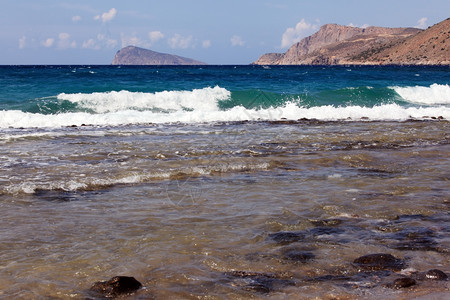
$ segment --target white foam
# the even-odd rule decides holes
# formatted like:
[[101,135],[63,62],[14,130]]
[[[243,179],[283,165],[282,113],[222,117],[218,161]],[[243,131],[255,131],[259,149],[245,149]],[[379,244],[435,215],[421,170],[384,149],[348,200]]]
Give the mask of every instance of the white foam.
[[78,104],[81,108],[85,108],[97,113],[117,112],[127,110],[150,110],[169,111],[192,110],[214,111],[218,109],[217,103],[221,100],[226,100],[230,98],[231,93],[225,89],[217,86],[212,88],[195,89],[191,91],[167,91],[152,93],[132,92],[123,90],[118,92],[114,91],[110,92],[85,94],[81,93],[73,94],[68,94],[62,93],[57,96],[58,100],[66,100]]
[[440,104],[450,104],[450,86],[448,85],[433,84],[429,87],[422,86],[406,87],[392,87],[403,99],[409,102],[414,103],[425,104],[429,105]]
[[74,125],[79,126],[83,124],[101,126],[112,126],[132,124],[139,124],[156,123],[160,124],[177,122],[188,123],[218,122],[252,120],[280,120],[284,119],[293,120],[304,118],[328,121],[345,120],[352,120],[357,121],[363,118],[374,121],[384,120],[401,121],[413,118],[418,119],[443,116],[446,120],[450,120],[450,107],[405,107],[395,104],[389,104],[372,107],[350,106],[345,107],[325,106],[307,108],[298,106],[294,103],[288,103],[283,107],[263,109],[247,109],[241,106],[234,107],[226,111],[216,110],[205,110],[200,108],[190,111],[180,110],[168,113],[147,111],[127,110],[95,114],[83,113],[65,113],[53,115],[47,115],[15,111],[0,111],[0,128],[61,127]]
[[241,164],[223,163],[223,164],[185,168],[165,170],[160,170],[152,172],[146,172],[142,173],[136,172],[132,172],[107,178],[95,178],[83,176],[75,177],[70,180],[42,180],[42,178],[36,178],[33,180],[13,183],[4,187],[4,190],[0,190],[0,193],[17,194],[32,194],[39,190],[48,191],[55,190],[70,191],[74,191],[90,189],[97,189],[118,184],[137,184],[153,180],[164,180],[182,174],[187,177],[191,177],[210,175],[217,173],[242,172],[254,170],[266,170],[270,167],[270,163],[245,164]]

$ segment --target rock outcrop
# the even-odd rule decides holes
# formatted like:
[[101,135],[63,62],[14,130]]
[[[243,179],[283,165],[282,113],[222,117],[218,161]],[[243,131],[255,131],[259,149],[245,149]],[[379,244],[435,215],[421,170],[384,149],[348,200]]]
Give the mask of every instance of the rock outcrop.
[[374,27],[360,28],[331,24],[323,25],[319,31],[295,44],[285,53],[271,53],[262,55],[254,64],[261,65],[334,65],[357,64],[375,65],[392,64],[415,64],[450,65],[450,19],[447,19],[425,30],[414,28],[396,28]]
[[133,46],[127,46],[127,47],[120,49],[116,54],[112,62],[112,65],[206,65],[205,63],[188,58],[178,56],[164,53],[161,53],[146,49]]
[[107,281],[96,282],[90,289],[91,291],[104,296],[108,298],[113,298],[117,297],[121,295],[125,295],[133,293],[142,287],[142,284],[133,277],[125,276],[116,276]]

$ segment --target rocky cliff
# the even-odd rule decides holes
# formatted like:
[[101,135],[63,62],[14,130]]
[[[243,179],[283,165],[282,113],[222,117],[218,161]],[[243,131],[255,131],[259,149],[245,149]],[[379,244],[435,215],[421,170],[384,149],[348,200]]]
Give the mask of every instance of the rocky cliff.
[[295,44],[285,53],[271,53],[262,55],[254,64],[265,65],[327,65],[360,64],[376,65],[383,64],[419,64],[450,65],[450,18],[425,30],[413,28],[396,28],[374,27],[360,28],[331,24],[323,25],[319,31]]
[[133,46],[127,46],[127,47],[120,49],[116,54],[112,62],[112,65],[205,65],[205,63],[191,59],[169,54],[156,52],[151,50],[141,48]]

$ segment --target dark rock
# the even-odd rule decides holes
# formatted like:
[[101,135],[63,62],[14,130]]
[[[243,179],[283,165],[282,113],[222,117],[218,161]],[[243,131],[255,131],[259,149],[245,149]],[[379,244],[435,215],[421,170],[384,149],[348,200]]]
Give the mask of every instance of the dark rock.
[[303,234],[299,232],[276,232],[278,233],[269,234],[269,238],[271,238],[271,239],[279,244],[284,245],[300,241],[304,239],[304,234]]
[[296,249],[287,249],[282,252],[282,257],[287,260],[295,262],[305,263],[315,258],[315,256],[313,253]]
[[436,269],[432,269],[428,271],[427,271],[425,275],[425,278],[431,280],[447,280],[448,278],[447,274],[440,270]]
[[353,263],[359,267],[360,271],[368,271],[387,270],[398,271],[404,268],[405,264],[403,260],[395,258],[393,255],[387,254],[382,253],[380,254],[371,254],[359,257],[360,258],[355,259]]
[[111,298],[116,297],[120,295],[129,294],[134,292],[143,286],[142,284],[133,277],[123,276],[116,276],[107,281],[97,282],[90,288],[90,290],[98,293],[106,297],[110,297]]
[[413,279],[409,277],[405,277],[403,278],[399,278],[395,280],[391,286],[394,288],[398,289],[403,288],[407,288],[416,285],[416,281]]

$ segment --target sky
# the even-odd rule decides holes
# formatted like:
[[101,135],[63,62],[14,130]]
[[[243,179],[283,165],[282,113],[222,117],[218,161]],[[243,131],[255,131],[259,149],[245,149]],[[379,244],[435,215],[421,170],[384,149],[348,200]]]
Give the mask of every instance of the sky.
[[131,45],[191,58],[210,64],[248,64],[258,59],[262,54],[270,52],[284,52],[293,44],[317,31],[323,24],[333,23],[361,27],[372,26],[425,28],[450,17],[450,0],[300,0],[156,0],[80,0],[76,1],[62,0],[0,0],[0,65],[95,64],[110,64],[115,54],[120,48]]

